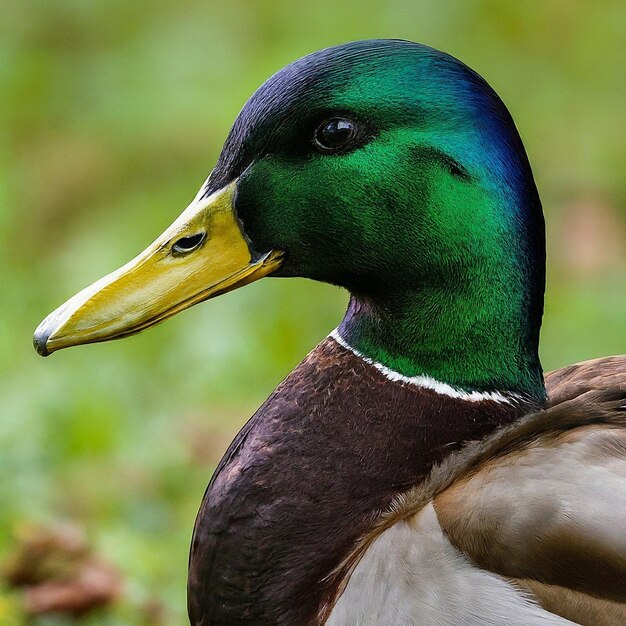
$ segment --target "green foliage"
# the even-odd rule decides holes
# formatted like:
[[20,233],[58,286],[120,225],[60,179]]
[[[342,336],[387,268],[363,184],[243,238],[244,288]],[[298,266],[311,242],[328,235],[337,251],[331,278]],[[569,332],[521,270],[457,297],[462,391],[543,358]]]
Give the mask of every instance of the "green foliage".
[[[0,214],[2,277],[0,312],[0,558],[12,549],[12,530],[25,521],[73,520],[86,528],[98,552],[118,567],[127,583],[118,607],[79,620],[91,625],[185,624],[186,556],[196,511],[211,472],[231,437],[283,376],[341,319],[347,296],[333,287],[302,281],[266,280],[196,308],[137,338],[68,350],[43,361],[30,347],[32,331],[45,314],[80,288],[113,269],[142,249],[184,208],[210,170],[231,122],[242,104],[263,79],[293,59],[320,47],[366,37],[401,37],[449,51],[485,76],[511,109],[530,156],[548,221],[549,271],[542,354],[546,369],[626,349],[626,243],[624,239],[624,154],[619,126],[625,84],[616,77],[620,63],[619,28],[626,16],[623,2],[547,1],[539,5],[491,0],[344,2],[231,1],[125,2],[118,0],[63,0],[55,2],[4,2],[0,30]],[[23,624],[15,595],[0,590],[0,622]],[[56,617],[35,623],[64,625],[70,622]]]

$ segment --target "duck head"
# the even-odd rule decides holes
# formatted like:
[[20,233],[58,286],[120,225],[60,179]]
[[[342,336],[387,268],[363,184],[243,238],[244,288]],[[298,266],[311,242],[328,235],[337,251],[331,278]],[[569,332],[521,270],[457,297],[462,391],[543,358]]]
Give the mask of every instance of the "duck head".
[[35,346],[42,356],[68,346],[123,337],[145,329],[198,302],[266,276],[306,277],[342,286],[352,293],[348,310],[338,331],[343,341],[367,357],[405,376],[428,375],[464,390],[506,390],[543,398],[542,374],[537,350],[543,303],[545,254],[543,214],[527,157],[511,116],[497,95],[479,75],[449,55],[415,43],[391,40],[375,40],[346,44],[316,52],[290,64],[263,84],[244,106],[229,133],[215,168],[190,206],[149,248],[128,264],[76,295],[45,319],[35,332]]

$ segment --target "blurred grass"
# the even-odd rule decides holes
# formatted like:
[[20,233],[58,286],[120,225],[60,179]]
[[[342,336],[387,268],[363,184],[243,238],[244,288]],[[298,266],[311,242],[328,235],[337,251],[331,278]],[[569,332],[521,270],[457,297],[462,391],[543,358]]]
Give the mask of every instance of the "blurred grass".
[[[115,609],[80,620],[86,624],[128,625],[156,623],[155,602],[165,625],[185,623],[186,556],[195,515],[210,474],[233,435],[274,386],[340,320],[347,296],[332,287],[304,281],[266,280],[196,308],[137,338],[62,352],[45,362],[30,349],[31,332],[42,317],[67,297],[143,249],[187,204],[212,167],[230,124],[250,93],[270,74],[297,57],[324,46],[366,37],[398,37],[423,42],[454,54],[484,75],[508,104],[526,144],[542,196],[548,224],[549,280],[541,351],[546,370],[591,357],[626,351],[626,256],[623,127],[624,81],[618,79],[626,5],[619,2],[548,1],[540,4],[494,1],[354,2],[306,2],[296,7],[285,0],[200,2],[65,0],[54,2],[5,0],[0,35],[0,258],[3,263],[0,326],[0,557],[12,548],[12,530],[25,522],[71,520],[86,528],[98,550],[120,569],[126,581],[125,598]],[[0,623],[22,624],[12,595],[0,595]],[[68,623],[41,619],[37,625]]]

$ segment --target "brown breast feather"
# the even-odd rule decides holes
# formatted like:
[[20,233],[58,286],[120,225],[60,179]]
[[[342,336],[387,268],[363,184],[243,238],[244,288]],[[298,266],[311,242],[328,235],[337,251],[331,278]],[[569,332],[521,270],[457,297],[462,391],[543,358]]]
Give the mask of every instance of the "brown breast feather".
[[333,582],[328,577],[366,531],[379,513],[387,509],[396,495],[423,481],[432,467],[469,440],[481,439],[502,426],[518,419],[528,408],[494,401],[468,402],[413,385],[391,383],[382,373],[331,339],[325,339],[279,387],[237,436],[214,474],[198,516],[192,544],[189,573],[189,613],[193,624],[305,624],[314,621],[327,594],[333,595]]

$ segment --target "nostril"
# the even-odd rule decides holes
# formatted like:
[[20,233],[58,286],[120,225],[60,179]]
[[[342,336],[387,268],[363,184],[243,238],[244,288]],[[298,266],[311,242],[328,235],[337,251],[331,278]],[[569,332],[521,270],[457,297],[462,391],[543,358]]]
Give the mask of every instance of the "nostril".
[[172,247],[172,253],[179,255],[184,255],[198,248],[202,244],[207,234],[203,232],[196,234],[181,238],[174,243]]

